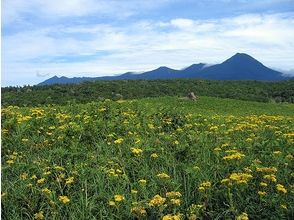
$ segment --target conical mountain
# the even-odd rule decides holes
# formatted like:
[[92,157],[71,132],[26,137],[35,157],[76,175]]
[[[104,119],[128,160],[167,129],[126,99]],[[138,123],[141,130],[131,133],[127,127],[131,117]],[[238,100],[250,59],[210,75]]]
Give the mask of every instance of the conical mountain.
[[222,63],[205,68],[200,72],[199,77],[202,78],[218,80],[266,80],[264,81],[280,80],[285,79],[280,72],[271,69],[265,66],[260,62],[252,57],[246,54],[242,53],[238,53],[233,56]]

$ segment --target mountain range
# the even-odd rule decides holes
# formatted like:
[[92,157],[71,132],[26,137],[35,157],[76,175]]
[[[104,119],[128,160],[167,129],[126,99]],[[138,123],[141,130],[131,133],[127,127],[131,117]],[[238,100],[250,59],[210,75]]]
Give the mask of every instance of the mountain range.
[[172,69],[164,66],[157,68],[157,69],[141,73],[137,73],[129,72],[119,75],[112,76],[92,77],[80,77],[68,78],[63,76],[59,77],[55,76],[44,81],[38,84],[39,85],[65,84],[69,84],[80,83],[85,81],[104,80],[125,80],[144,79],[148,80],[159,79],[191,78],[207,79],[216,80],[251,80],[270,81],[285,80],[290,78],[283,75],[283,73],[276,71],[265,66],[260,62],[249,55],[244,53],[238,53],[230,58],[219,64],[209,66],[203,63],[193,64],[185,69],[179,70]]

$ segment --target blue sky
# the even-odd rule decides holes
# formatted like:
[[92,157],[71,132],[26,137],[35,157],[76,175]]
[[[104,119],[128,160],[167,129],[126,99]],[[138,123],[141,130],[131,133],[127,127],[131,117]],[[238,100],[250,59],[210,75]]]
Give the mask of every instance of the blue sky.
[[212,64],[221,62],[238,52],[248,53],[268,66],[273,68],[294,72],[294,0],[156,0],[53,0],[2,0],[2,46],[1,51],[2,57],[1,66],[2,86],[29,84],[33,85],[55,75],[71,77],[78,76],[87,76],[91,77],[123,73],[129,71],[147,71],[163,65],[180,69],[194,63],[204,62]]

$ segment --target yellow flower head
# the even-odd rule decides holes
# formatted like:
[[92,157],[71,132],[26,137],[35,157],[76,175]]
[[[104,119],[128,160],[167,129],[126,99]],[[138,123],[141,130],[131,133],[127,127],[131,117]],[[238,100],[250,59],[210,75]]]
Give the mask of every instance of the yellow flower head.
[[237,216],[236,220],[249,220],[249,218],[247,213],[243,212],[243,213],[240,214],[242,215]]
[[40,220],[44,219],[44,215],[43,214],[44,212],[43,211],[39,211],[39,212],[34,214],[34,219]]
[[39,184],[43,184],[45,182],[45,178],[40,178],[42,179],[37,180],[38,185]]
[[226,156],[225,157],[224,155],[223,160],[239,160],[244,157],[245,157],[245,155],[239,152],[237,152],[230,155]]
[[59,196],[59,201],[63,203],[64,204],[66,204],[70,202],[70,199],[66,196]]
[[131,148],[131,152],[136,156],[138,156],[142,154],[143,152],[143,150],[139,148]]
[[43,191],[42,192],[48,195],[50,195],[52,193],[51,190],[47,189],[49,188],[45,188],[41,190]]
[[171,199],[170,201],[172,205],[179,206],[180,206],[181,200],[179,199]]
[[181,218],[181,214],[171,215],[173,214],[168,214],[164,216],[163,216],[162,220],[180,220]]
[[70,185],[70,184],[74,183],[74,177],[70,177],[66,179],[66,185]]
[[172,192],[168,192],[166,193],[166,197],[170,198],[173,197],[181,197],[182,196],[180,192],[170,191]]
[[150,200],[149,205],[149,206],[153,207],[154,206],[160,206],[164,204],[166,200],[166,198],[164,198],[157,194],[158,195],[156,195]]
[[145,179],[141,179],[138,181],[140,185],[146,185],[147,181]]
[[161,178],[162,179],[169,179],[170,177],[168,174],[164,173],[160,173],[156,175],[158,176],[157,177]]
[[262,197],[266,195],[267,193],[263,191],[258,191],[258,195]]
[[283,185],[281,184],[277,184],[276,187],[277,191],[283,193],[287,193],[287,191]]
[[211,182],[209,181],[204,181],[206,182],[202,182],[198,188],[199,191],[205,191],[205,190],[210,188],[211,186]]
[[156,153],[152,153],[150,157],[154,159],[158,158],[158,155]]
[[115,202],[113,201],[109,201],[109,206],[115,206]]
[[145,216],[147,213],[144,207],[138,206],[134,207],[131,209],[131,211],[132,213],[138,216]]
[[276,182],[277,180],[275,175],[273,174],[267,174],[269,175],[265,175],[264,174],[263,179],[273,182]]
[[116,202],[120,202],[124,200],[126,198],[122,195],[115,195],[114,198],[115,203]]
[[136,190],[132,189],[131,192],[133,194],[137,194],[139,192]]
[[121,144],[123,142],[123,138],[119,138],[113,142],[116,144]]

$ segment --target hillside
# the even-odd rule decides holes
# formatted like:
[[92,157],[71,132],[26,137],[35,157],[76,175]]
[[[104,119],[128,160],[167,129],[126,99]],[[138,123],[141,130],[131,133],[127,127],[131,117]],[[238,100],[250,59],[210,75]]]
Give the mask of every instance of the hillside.
[[14,105],[23,106],[23,105],[34,106],[41,104],[67,104],[68,102],[83,103],[106,99],[106,98],[113,99],[123,98],[124,99],[134,99],[147,97],[176,96],[184,97],[191,91],[200,96],[209,96],[247,100],[266,102],[294,102],[294,80],[274,82],[242,81],[218,81],[208,80],[186,79],[175,79],[171,80],[138,80],[104,81],[86,82],[79,84],[40,86],[12,87],[2,88],[2,106]]
[[120,75],[99,77],[80,77],[68,78],[63,76],[59,77],[55,76],[38,84],[40,85],[63,84],[80,83],[85,81],[106,80],[124,80],[143,79],[147,80],[158,79],[165,79],[188,78],[197,78],[215,80],[256,80],[267,81],[286,80],[287,78],[280,72],[271,69],[265,66],[257,60],[250,56],[246,54],[242,53],[238,53],[233,56],[222,63],[214,65],[208,66],[203,63],[193,64],[185,69],[179,70],[172,69],[164,66],[158,68],[154,70],[145,72],[140,74],[136,73],[128,72]]

